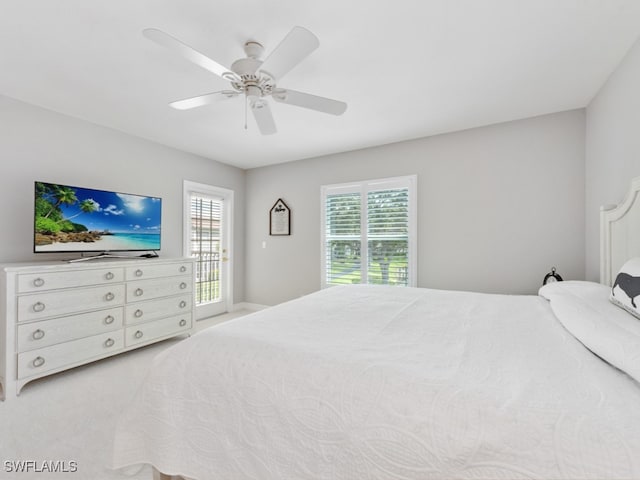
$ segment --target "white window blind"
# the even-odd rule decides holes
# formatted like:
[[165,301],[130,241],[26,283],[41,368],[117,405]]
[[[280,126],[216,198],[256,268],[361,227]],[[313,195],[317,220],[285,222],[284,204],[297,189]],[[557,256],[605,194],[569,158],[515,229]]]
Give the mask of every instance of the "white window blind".
[[193,193],[190,199],[190,216],[191,220],[190,243],[190,255],[196,258],[196,283],[195,287],[196,299],[196,304],[215,302],[220,300],[220,268],[221,246],[221,228],[223,204],[221,199]]
[[361,283],[412,286],[416,284],[415,231],[415,176],[411,176],[347,184],[326,186],[322,188],[323,221],[322,228],[323,254],[322,258],[323,286],[342,284]]

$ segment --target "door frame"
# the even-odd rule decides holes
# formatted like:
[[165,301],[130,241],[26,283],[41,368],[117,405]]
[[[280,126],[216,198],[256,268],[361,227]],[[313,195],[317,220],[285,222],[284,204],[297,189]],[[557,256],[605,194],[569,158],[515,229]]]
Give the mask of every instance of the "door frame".
[[233,244],[233,225],[234,191],[224,188],[183,179],[183,257],[190,257],[190,200],[192,192],[206,196],[219,197],[223,199],[223,219],[221,237],[221,243],[222,257],[220,261],[221,302],[218,308],[210,308],[196,307],[196,320],[200,320],[224,313],[229,311],[232,306],[233,296],[233,260],[231,248]]

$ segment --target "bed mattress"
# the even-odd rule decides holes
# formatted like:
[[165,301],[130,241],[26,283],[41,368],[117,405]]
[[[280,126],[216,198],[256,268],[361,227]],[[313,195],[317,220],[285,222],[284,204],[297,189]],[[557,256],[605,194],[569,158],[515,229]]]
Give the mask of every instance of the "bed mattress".
[[376,479],[640,479],[640,387],[637,382],[589,351],[560,324],[546,299],[538,296],[513,296],[394,287],[354,285],[334,287],[205,330],[159,354],[130,407],[120,417],[114,443],[114,467],[148,463],[167,474],[179,474],[199,480],[275,479]]

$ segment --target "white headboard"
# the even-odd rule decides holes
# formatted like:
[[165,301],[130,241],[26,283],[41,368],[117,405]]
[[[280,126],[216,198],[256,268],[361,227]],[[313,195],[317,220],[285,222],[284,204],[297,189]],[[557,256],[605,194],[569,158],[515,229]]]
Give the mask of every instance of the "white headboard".
[[623,202],[618,205],[601,207],[600,216],[600,230],[601,234],[600,245],[600,283],[611,286],[617,273],[622,265],[631,257],[640,257],[640,203],[638,199],[640,191],[640,176],[632,180],[630,189]]

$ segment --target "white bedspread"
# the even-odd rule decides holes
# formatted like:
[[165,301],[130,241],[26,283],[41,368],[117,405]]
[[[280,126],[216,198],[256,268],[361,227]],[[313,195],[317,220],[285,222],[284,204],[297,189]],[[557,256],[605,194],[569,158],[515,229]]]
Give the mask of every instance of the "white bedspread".
[[180,474],[200,480],[273,480],[508,479],[640,479],[640,384],[601,360],[573,338],[555,318],[546,299],[534,296],[506,296],[421,289],[356,285],[331,288],[206,330],[174,346],[156,358],[152,371],[128,410],[122,413],[115,440],[115,467],[149,462],[165,473]]

